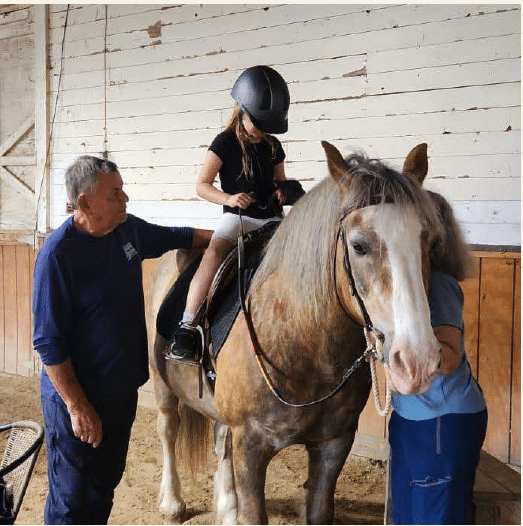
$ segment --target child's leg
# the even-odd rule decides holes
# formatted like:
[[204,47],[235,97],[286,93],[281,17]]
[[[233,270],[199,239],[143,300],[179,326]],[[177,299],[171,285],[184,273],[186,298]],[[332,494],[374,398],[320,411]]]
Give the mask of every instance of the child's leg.
[[188,294],[184,316],[186,314],[193,317],[206,297],[218,268],[225,259],[234,246],[234,243],[227,239],[213,237],[203,256],[202,260],[196,273],[191,282]]

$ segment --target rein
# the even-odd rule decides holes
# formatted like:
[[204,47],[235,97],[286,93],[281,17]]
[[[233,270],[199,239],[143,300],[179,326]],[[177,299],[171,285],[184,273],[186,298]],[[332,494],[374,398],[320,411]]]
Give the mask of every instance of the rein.
[[[238,238],[239,294],[240,303],[245,319],[253,347],[256,360],[267,386],[276,398],[284,405],[295,408],[302,408],[317,405],[335,396],[364,361],[369,361],[376,409],[381,416],[386,416],[390,408],[390,390],[387,384],[387,396],[384,410],[379,399],[378,387],[374,363],[377,357],[383,361],[382,347],[384,339],[383,334],[377,329],[373,325],[362,298],[357,291],[350,263],[346,239],[342,224],[348,213],[340,218],[335,244],[333,271],[334,286],[337,299],[343,311],[348,318],[357,323],[351,316],[341,301],[338,290],[336,276],[337,245],[341,235],[344,252],[344,268],[349,278],[352,293],[356,298],[361,309],[365,324],[364,331],[367,343],[367,348],[363,353],[344,374],[340,383],[327,395],[314,401],[303,403],[293,403],[284,399],[273,382],[262,359],[263,352],[256,333],[251,315],[246,305],[243,279],[244,257],[243,223],[240,208],[239,215],[241,227],[241,232]],[[375,335],[375,339],[378,345],[371,342],[370,335],[372,331]]]

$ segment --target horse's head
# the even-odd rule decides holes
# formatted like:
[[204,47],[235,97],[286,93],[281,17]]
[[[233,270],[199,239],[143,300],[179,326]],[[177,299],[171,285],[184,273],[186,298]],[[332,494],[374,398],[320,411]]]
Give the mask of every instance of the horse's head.
[[[354,319],[363,325],[365,321],[364,309],[376,330],[374,335],[382,333],[384,337],[383,354],[395,387],[403,394],[421,393],[428,388],[440,362],[440,346],[431,327],[427,294],[430,277],[430,249],[436,238],[443,235],[434,202],[421,186],[427,172],[427,146],[423,143],[412,150],[404,163],[403,172],[393,170],[376,160],[371,160],[361,155],[353,155],[344,160],[336,148],[325,142],[321,142],[326,152],[330,174],[338,185],[343,197],[335,270],[338,276],[340,300]],[[354,280],[355,294],[349,283]],[[345,280],[340,279],[343,273],[347,275]]]

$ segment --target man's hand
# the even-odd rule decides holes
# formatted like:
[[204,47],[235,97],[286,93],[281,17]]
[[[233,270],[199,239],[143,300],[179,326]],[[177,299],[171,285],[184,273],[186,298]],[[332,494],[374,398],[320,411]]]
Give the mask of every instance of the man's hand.
[[101,443],[102,437],[102,423],[98,414],[91,404],[87,403],[82,408],[68,408],[71,419],[72,428],[75,435],[77,437],[81,440],[90,444],[96,448]]
[[70,358],[64,362],[54,365],[46,365],[45,369],[56,390],[64,402],[68,410],[71,419],[71,423],[74,434],[81,440],[90,444],[95,448],[99,445],[102,439],[102,423],[98,414],[88,399],[81,385],[78,380]]

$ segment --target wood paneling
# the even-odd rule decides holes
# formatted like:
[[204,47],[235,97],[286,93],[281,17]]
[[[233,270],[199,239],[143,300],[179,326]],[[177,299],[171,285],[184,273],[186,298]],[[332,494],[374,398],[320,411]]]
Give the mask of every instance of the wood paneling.
[[31,309],[32,287],[32,275],[35,257],[34,251],[30,245],[18,244],[0,244],[0,326],[1,330],[0,339],[0,371],[27,376],[35,373],[34,364],[34,351],[32,347],[32,314]]
[[481,265],[480,302],[480,324],[478,380],[484,391],[489,410],[489,432],[485,441],[485,449],[497,458],[505,462],[509,461],[510,402],[512,337],[513,331],[513,316],[514,264],[513,260],[483,258]]

